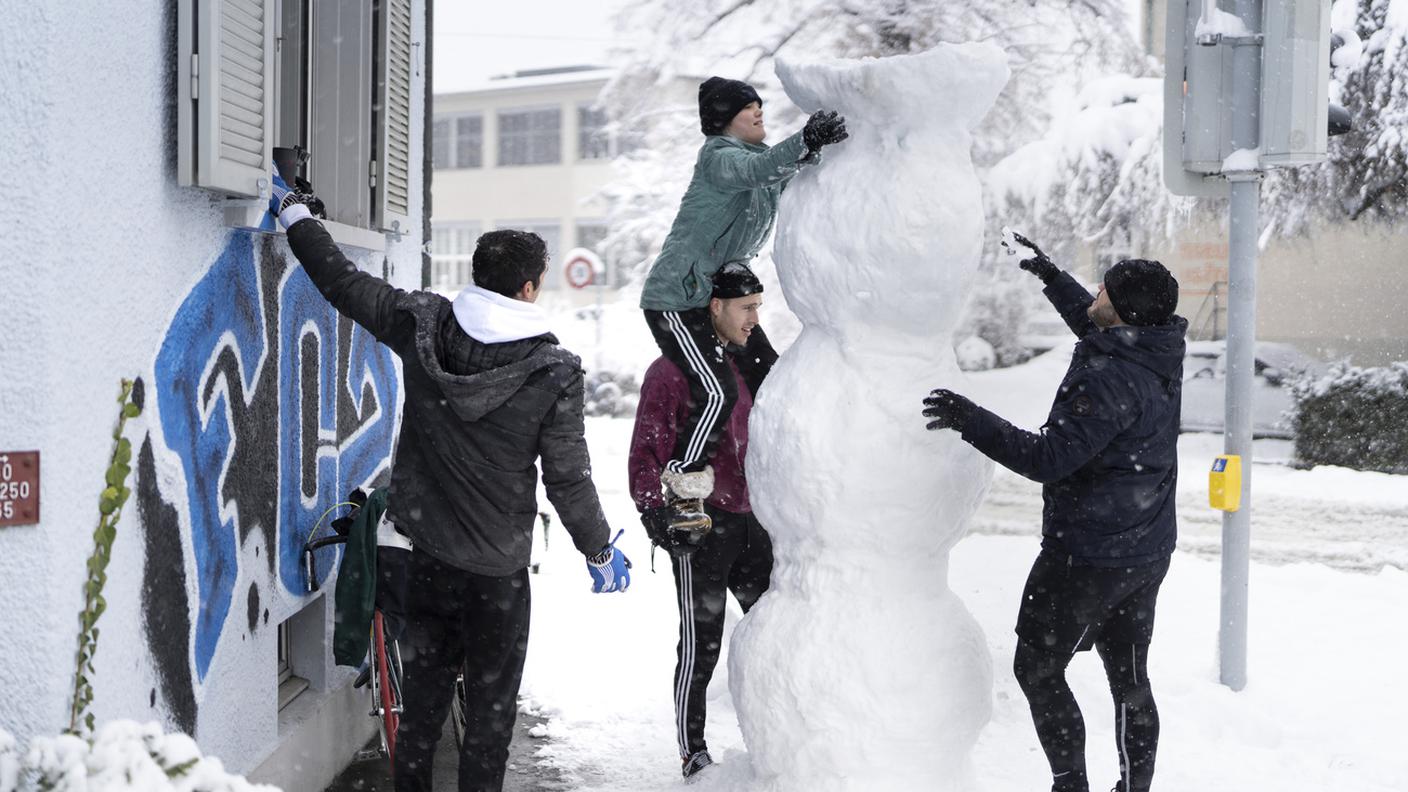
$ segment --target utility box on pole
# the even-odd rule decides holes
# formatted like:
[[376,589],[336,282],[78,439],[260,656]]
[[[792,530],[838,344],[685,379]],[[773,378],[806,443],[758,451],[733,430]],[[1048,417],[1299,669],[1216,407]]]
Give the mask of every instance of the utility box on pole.
[[1324,0],[1279,0],[1265,4],[1264,19],[1265,48],[1263,54],[1261,97],[1261,162],[1267,167],[1317,164],[1327,157],[1331,31],[1330,26],[1330,4]]
[[1196,44],[1195,28],[1202,12],[1202,0],[1168,0],[1165,49],[1166,65],[1164,100],[1164,181],[1170,191],[1177,195],[1197,197],[1227,197],[1229,184],[1215,176],[1231,149],[1230,115],[1224,111],[1223,104],[1229,97],[1232,77],[1230,48]]

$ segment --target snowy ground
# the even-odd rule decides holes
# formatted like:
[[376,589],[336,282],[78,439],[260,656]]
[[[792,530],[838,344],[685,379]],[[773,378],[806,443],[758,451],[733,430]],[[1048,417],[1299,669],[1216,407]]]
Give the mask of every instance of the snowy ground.
[[[1180,445],[1185,470],[1179,501],[1183,540],[1162,593],[1151,667],[1163,721],[1157,788],[1206,792],[1238,790],[1396,792],[1408,789],[1408,682],[1402,659],[1408,651],[1408,478],[1334,469],[1294,470],[1282,465],[1288,450],[1272,443],[1257,450],[1270,461],[1255,468],[1258,497],[1254,521],[1249,686],[1234,694],[1216,681],[1219,568],[1215,550],[1221,525],[1206,504],[1206,466],[1219,445],[1215,436],[1186,435]],[[625,420],[591,419],[588,428],[596,478],[612,526],[628,528],[620,544],[636,563],[632,589],[624,595],[591,596],[580,558],[560,530],[553,534],[542,573],[534,579],[534,626],[524,687],[525,706],[549,718],[539,756],[569,779],[572,789],[629,792],[681,786],[673,737],[671,683],[677,627],[672,578],[663,555],[651,574],[649,549],[625,489],[625,456],[631,425]],[[995,665],[994,714],[974,753],[980,792],[1044,790],[1048,776],[1025,706],[1010,670],[1017,600],[1037,544],[1040,490],[1001,472],[971,535],[953,553],[951,582],[987,633]],[[1059,350],[1024,367],[974,376],[963,391],[1022,425],[1038,425],[1066,363]],[[1086,711],[1092,789],[1107,789],[1117,777],[1110,706],[1098,658],[1084,654],[1072,665],[1072,683]],[[714,755],[724,763],[691,786],[700,790],[748,790],[748,766],[721,663],[712,688],[708,738]]]

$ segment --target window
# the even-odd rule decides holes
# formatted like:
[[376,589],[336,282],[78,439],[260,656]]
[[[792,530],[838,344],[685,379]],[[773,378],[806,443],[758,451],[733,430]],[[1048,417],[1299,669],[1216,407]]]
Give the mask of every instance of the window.
[[437,223],[433,225],[431,245],[432,269],[432,289],[446,291],[458,291],[472,282],[472,255],[480,233],[480,225],[476,223]]
[[295,674],[293,668],[294,641],[292,619],[281,622],[278,627],[277,638],[278,709],[282,710],[310,685],[308,680]]
[[585,160],[609,159],[611,155],[611,142],[607,130],[608,121],[606,110],[585,104],[578,107],[578,159]]
[[[315,3],[307,0],[177,0],[178,179],[181,184],[203,187],[242,199],[267,196],[273,147],[303,146],[310,154],[305,174],[327,205],[331,221],[360,228],[387,230],[407,223],[410,201],[411,0],[347,0],[337,3]],[[267,214],[257,207],[238,224],[269,231]]]
[[563,252],[561,248],[561,226],[557,221],[541,220],[499,221],[495,224],[498,229],[513,229],[535,233],[544,240],[548,254],[548,266],[544,276],[543,290],[552,290],[562,288],[565,284],[560,257]]
[[483,132],[483,120],[480,114],[440,118],[435,120],[432,132],[432,154],[433,166],[437,169],[461,169],[482,167]]
[[554,164],[561,162],[561,110],[555,107],[546,109],[502,111],[498,115],[498,165],[503,166]]

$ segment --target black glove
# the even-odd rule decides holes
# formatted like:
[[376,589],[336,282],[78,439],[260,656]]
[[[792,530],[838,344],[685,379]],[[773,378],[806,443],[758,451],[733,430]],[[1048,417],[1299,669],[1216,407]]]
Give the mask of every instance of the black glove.
[[675,511],[670,506],[662,506],[648,509],[640,515],[642,523],[648,537],[654,545],[668,548],[673,540],[670,534],[669,527]]
[[323,201],[315,195],[311,183],[305,178],[299,176],[295,178],[295,191],[303,196],[306,204],[313,215],[321,219],[326,219],[325,206]]
[[1024,258],[1019,261],[1019,267],[1037,276],[1045,284],[1049,284],[1061,271],[1038,246],[1022,235],[1013,232],[1014,239],[1020,244],[1030,249],[1033,255]]
[[844,117],[839,117],[835,111],[818,111],[811,115],[803,129],[803,140],[809,152],[819,151],[821,147],[839,142],[847,138],[848,134],[846,130]]
[[961,432],[978,406],[966,397],[945,389],[936,389],[923,401],[926,407],[923,411],[924,417],[934,419],[926,425],[927,430],[955,429]]

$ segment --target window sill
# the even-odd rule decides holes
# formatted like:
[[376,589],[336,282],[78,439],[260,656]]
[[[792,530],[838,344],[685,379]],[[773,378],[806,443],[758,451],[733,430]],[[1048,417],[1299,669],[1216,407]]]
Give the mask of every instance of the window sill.
[[[225,223],[228,227],[267,233],[283,235],[283,231],[279,229],[275,220],[262,203],[243,202],[226,206],[225,211]],[[386,252],[386,236],[380,232],[327,220],[320,221],[339,245],[377,252]]]
[[305,679],[295,676],[291,676],[281,681],[278,688],[278,709],[282,710],[302,693],[309,688],[309,682]]

